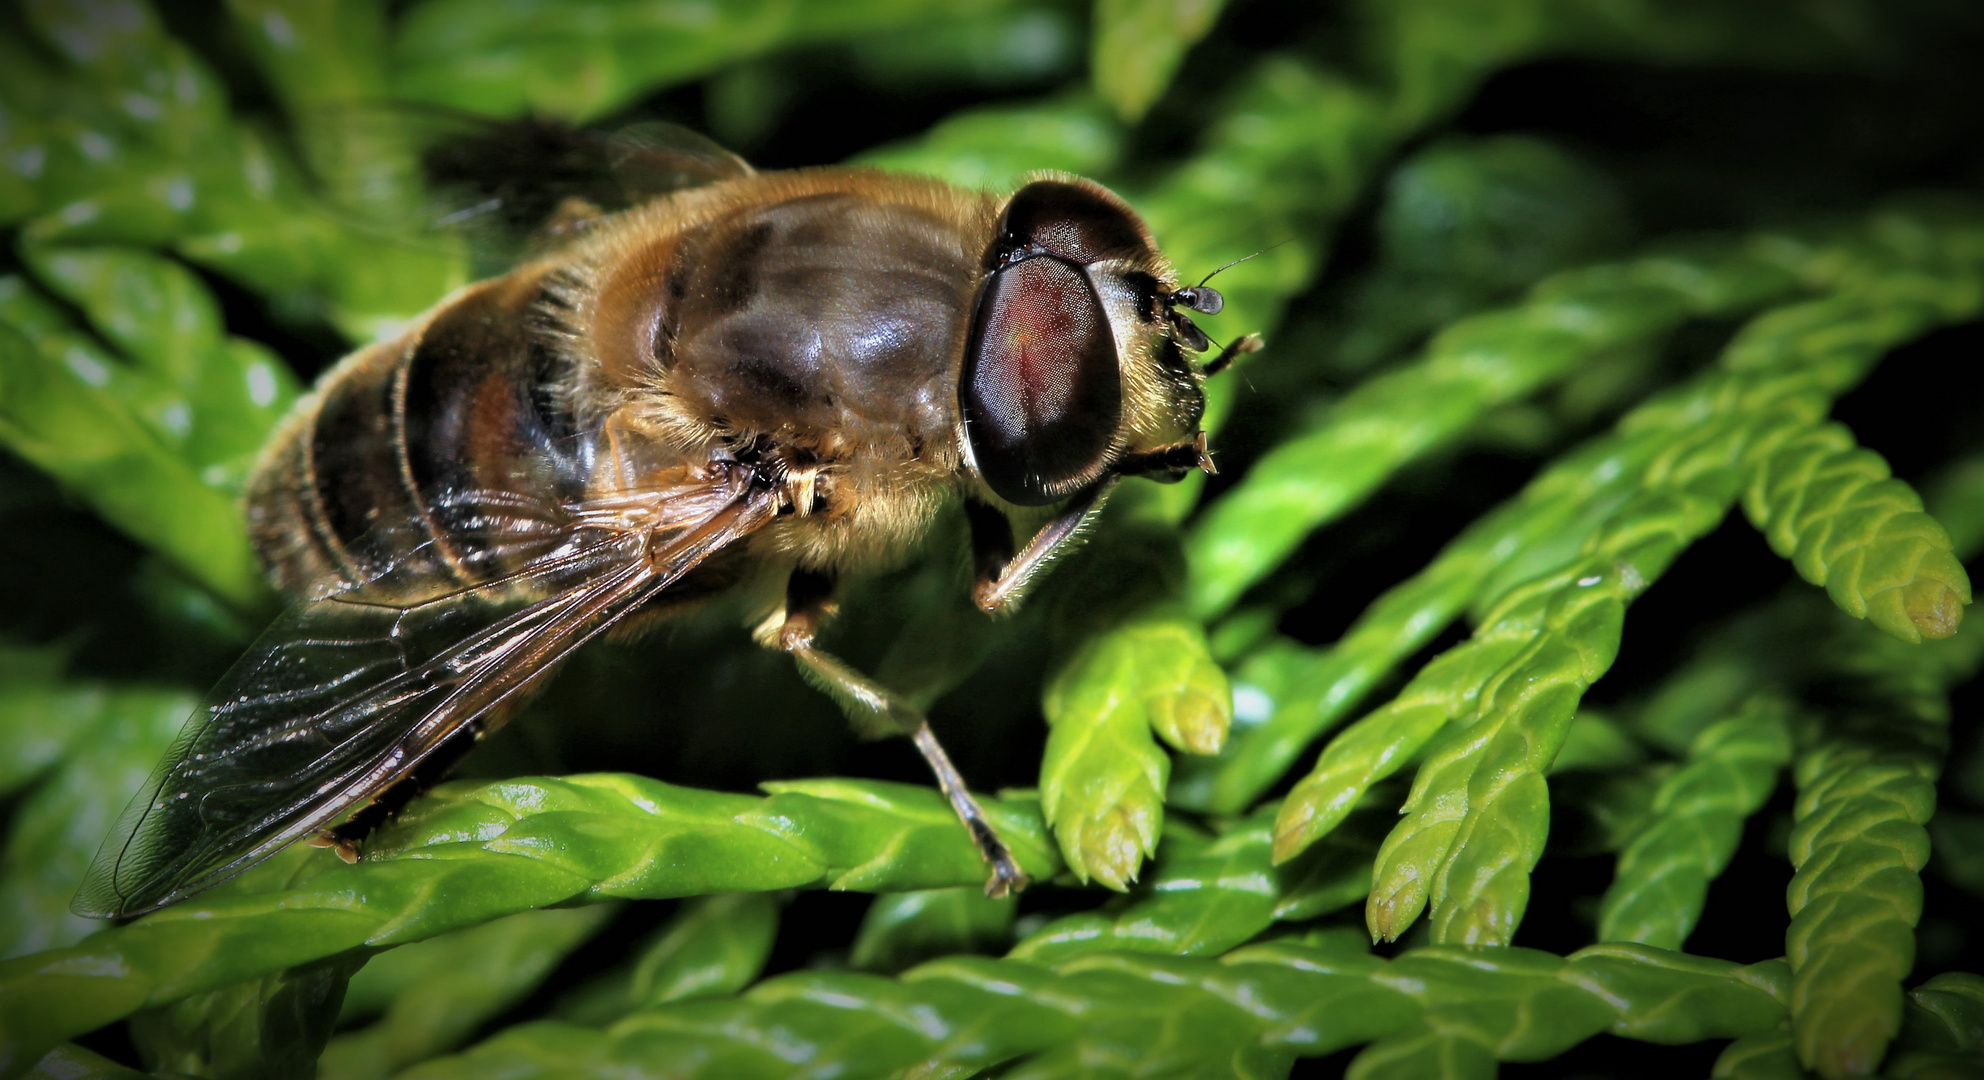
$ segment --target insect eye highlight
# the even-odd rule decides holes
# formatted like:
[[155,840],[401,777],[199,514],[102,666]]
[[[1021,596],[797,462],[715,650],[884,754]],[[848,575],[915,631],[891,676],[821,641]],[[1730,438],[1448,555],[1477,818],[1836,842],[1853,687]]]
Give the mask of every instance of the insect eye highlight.
[[1039,256],[1008,263],[986,281],[974,321],[961,378],[960,403],[974,460],[985,483],[1004,500],[1020,505],[1042,505],[1056,501],[1101,473],[1122,415],[1121,386],[1114,338],[1095,291],[1081,269],[1055,256]]

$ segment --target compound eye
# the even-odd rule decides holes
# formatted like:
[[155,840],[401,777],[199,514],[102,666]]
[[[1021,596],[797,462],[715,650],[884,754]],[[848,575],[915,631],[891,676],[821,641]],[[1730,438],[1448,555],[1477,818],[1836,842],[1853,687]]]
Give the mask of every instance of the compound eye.
[[966,354],[959,397],[975,464],[990,489],[1008,502],[1029,507],[1053,502],[1101,475],[1121,417],[1121,389],[1115,343],[1103,310],[1084,272],[1056,257],[1036,257],[1014,263],[991,277],[983,290]]
[[1132,213],[1124,206],[1091,187],[1059,181],[1037,181],[1024,186],[1011,198],[1002,218],[997,254],[1021,250],[1037,250],[1083,267],[1107,259],[1132,259],[1148,257],[1148,240]]

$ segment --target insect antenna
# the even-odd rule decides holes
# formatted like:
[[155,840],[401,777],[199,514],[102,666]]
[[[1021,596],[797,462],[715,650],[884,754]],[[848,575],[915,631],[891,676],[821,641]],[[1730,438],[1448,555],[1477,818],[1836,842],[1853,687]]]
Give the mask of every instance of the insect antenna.
[[1288,239],[1222,265],[1206,275],[1197,285],[1175,290],[1165,300],[1172,306],[1183,306],[1198,313],[1208,315],[1217,314],[1223,307],[1223,298],[1218,291],[1207,287],[1207,283],[1214,277],[1228,269],[1257,257],[1286,244]]
[[1260,256],[1292,241],[1290,237],[1243,257],[1230,261],[1207,274],[1194,288],[1202,288],[1215,276],[1235,266]]
[[[1206,275],[1198,284],[1174,290],[1163,298],[1175,332],[1188,348],[1202,352],[1215,343],[1201,331],[1179,307],[1207,316],[1217,314],[1224,308],[1224,298],[1220,292],[1207,286],[1207,282],[1225,270],[1266,253],[1289,242],[1283,241],[1222,265]],[[1224,347],[1216,357],[1201,368],[1209,377],[1226,368],[1240,355],[1258,350],[1262,343],[1258,334],[1249,334]]]

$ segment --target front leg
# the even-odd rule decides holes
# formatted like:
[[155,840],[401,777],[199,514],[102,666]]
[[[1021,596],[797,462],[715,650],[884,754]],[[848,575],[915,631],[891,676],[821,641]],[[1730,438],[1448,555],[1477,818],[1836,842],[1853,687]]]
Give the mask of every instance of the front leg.
[[989,614],[996,614],[1017,601],[1030,581],[1055,558],[1069,550],[1099,512],[1117,478],[1111,474],[1073,495],[1016,555],[1012,555],[1012,527],[1000,511],[982,504],[966,503],[975,554],[976,580],[972,595],[977,606]]
[[859,733],[869,737],[907,733],[932,769],[941,788],[983,858],[992,867],[985,894],[996,898],[1011,895],[1025,888],[1028,880],[937,740],[925,716],[916,707],[832,655],[814,647],[814,637],[835,612],[832,580],[815,572],[795,571],[789,579],[783,617],[769,622],[759,630],[760,642],[791,654],[808,681],[837,700]]
[[1191,440],[1129,455],[1114,464],[1110,474],[1072,495],[1057,513],[1014,556],[1010,521],[998,509],[969,498],[965,504],[973,543],[976,578],[973,590],[974,603],[989,614],[997,614],[1017,601],[1033,578],[1056,558],[1069,550],[1095,519],[1119,477],[1148,476],[1164,481],[1178,480],[1190,469],[1217,474],[1202,431]]

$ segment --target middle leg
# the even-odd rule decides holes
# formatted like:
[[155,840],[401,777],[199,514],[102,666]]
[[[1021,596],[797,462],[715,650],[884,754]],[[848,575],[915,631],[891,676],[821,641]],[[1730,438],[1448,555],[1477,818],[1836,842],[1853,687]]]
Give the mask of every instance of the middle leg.
[[1029,881],[942,747],[921,711],[882,685],[815,646],[814,637],[835,611],[832,580],[818,574],[796,570],[789,579],[783,616],[759,629],[759,641],[792,655],[806,679],[835,699],[860,733],[872,737],[895,734],[908,734],[924,757],[952,807],[992,871],[984,889],[989,897],[1002,897],[1022,891]]

